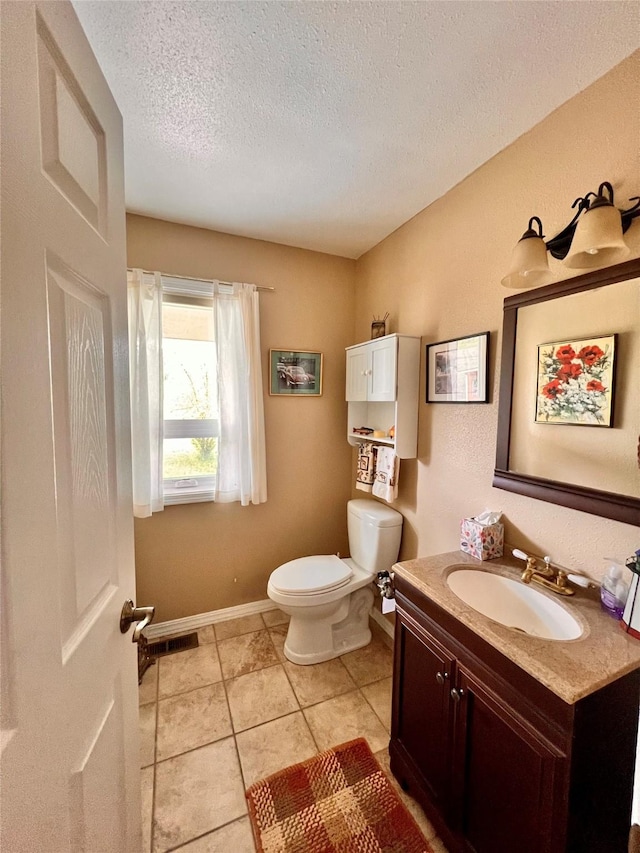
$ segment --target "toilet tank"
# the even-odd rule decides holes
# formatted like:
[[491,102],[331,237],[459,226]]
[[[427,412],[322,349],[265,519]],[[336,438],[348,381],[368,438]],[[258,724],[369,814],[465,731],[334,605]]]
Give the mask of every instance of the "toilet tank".
[[348,533],[351,558],[362,568],[373,574],[390,569],[397,560],[401,540],[403,516],[391,508],[373,500],[356,500],[348,501],[347,509]]

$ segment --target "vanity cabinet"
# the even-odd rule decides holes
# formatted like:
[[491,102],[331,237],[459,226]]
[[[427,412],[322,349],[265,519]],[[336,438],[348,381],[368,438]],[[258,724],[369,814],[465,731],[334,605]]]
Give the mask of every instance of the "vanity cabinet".
[[390,746],[391,768],[401,784],[417,798],[452,853],[624,853],[629,832],[640,675],[635,671],[570,706],[396,574],[397,607],[391,741]]
[[[419,337],[392,334],[349,347],[346,351],[346,400],[348,404],[348,440],[353,445],[370,440],[393,447],[400,458],[414,458],[417,454],[418,391],[419,379],[420,343]],[[374,439],[366,436],[354,435],[352,430],[364,426],[387,433],[392,426],[396,429],[394,438]]]

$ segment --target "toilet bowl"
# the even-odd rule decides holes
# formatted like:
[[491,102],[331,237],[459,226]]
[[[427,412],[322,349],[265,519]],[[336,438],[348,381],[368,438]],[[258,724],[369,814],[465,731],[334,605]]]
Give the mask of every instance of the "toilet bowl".
[[311,664],[325,661],[366,645],[370,642],[369,613],[374,596],[371,584],[379,571],[389,570],[398,557],[403,518],[400,513],[373,500],[351,500],[347,506],[348,533],[351,558],[341,558],[335,555],[307,556],[287,562],[271,572],[267,590],[268,596],[283,611],[291,617],[284,649],[286,658],[297,664]]

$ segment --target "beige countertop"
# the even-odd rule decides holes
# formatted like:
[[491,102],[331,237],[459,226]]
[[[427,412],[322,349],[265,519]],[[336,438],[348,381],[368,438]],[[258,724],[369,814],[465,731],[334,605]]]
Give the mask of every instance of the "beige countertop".
[[577,588],[575,596],[563,597],[536,584],[535,589],[565,607],[583,625],[583,635],[576,640],[566,641],[540,639],[503,626],[473,609],[452,592],[445,581],[454,567],[472,568],[514,578],[520,578],[524,564],[511,556],[482,562],[459,551],[406,561],[394,565],[393,571],[414,586],[435,603],[475,632],[479,636],[568,703],[572,704],[620,677],[640,667],[640,641],[626,633],[618,622],[601,610],[598,591]]

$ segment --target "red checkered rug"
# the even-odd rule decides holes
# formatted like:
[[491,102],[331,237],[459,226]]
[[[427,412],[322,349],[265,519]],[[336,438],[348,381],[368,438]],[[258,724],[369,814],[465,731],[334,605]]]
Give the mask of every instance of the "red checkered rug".
[[385,853],[433,853],[431,846],[424,838],[413,818],[399,798],[364,739],[360,738],[323,752],[311,759],[278,772],[250,787],[246,793],[258,853]]

